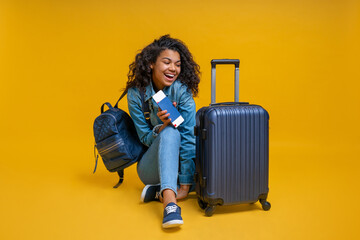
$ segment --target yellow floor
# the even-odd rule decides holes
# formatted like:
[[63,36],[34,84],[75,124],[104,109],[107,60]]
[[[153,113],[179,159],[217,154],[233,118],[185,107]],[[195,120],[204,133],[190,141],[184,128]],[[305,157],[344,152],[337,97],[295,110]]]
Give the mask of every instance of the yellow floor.
[[[236,0],[215,1],[189,0],[179,2],[163,0],[151,1],[138,0],[134,1],[94,1],[0,0],[0,240],[45,239],[107,240],[196,239],[359,239],[360,193],[359,189],[360,163],[360,70],[360,2],[355,0],[336,1]],[[117,180],[117,175],[108,173],[100,161],[96,175],[91,173],[94,165],[92,124],[105,100],[114,103],[127,83],[128,67],[139,51],[154,39],[168,33],[187,44],[202,72],[199,95],[195,100],[197,109],[210,103],[211,72],[210,61],[216,58],[240,58],[240,100],[261,105],[270,112],[270,184],[269,201],[272,206],[270,211],[262,211],[260,204],[219,207],[212,217],[206,217],[198,205],[195,194],[180,203],[185,224],[178,230],[166,230],[161,229],[162,205],[156,202],[140,204],[140,194],[143,187],[133,166],[126,171],[124,184],[118,189],[111,188]],[[217,70],[217,102],[233,101],[233,69],[225,67]],[[123,100],[119,106],[126,111],[127,103]]]
[[[184,225],[179,230],[165,230],[161,229],[162,213],[162,206],[159,202],[139,203],[140,195],[143,185],[137,177],[135,167],[130,167],[125,173],[126,178],[122,186],[117,189],[112,188],[117,176],[107,172],[100,161],[97,173],[92,175],[93,160],[91,142],[84,139],[88,146],[78,140],[74,141],[51,141],[37,147],[31,143],[28,148],[19,149],[13,145],[2,143],[6,150],[2,158],[0,181],[2,190],[0,202],[1,221],[0,230],[0,239],[166,239],[184,239],[188,237],[195,239],[338,239],[342,238],[351,239],[358,234],[359,199],[358,182],[359,169],[351,165],[356,159],[352,146],[345,147],[297,146],[272,144],[270,150],[270,190],[269,197],[272,207],[269,212],[262,211],[260,203],[218,207],[213,217],[206,217],[197,204],[196,196],[192,193],[188,199],[179,203],[183,210]],[[27,160],[24,165],[18,165],[19,155]]]

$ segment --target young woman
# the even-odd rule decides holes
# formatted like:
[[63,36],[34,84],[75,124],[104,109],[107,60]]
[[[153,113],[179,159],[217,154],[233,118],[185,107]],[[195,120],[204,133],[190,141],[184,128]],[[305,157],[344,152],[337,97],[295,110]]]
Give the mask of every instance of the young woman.
[[[199,67],[194,61],[191,53],[183,42],[166,35],[156,40],[146,47],[136,56],[135,60],[129,67],[128,81],[126,87],[129,112],[135,124],[137,133],[142,143],[149,147],[137,165],[138,176],[145,185],[141,195],[141,201],[146,202],[157,200],[163,201],[164,213],[162,227],[167,228],[176,227],[182,225],[181,209],[177,204],[177,200],[186,198],[194,183],[193,178],[195,167],[194,161],[195,155],[195,141],[194,132],[196,108],[193,96],[197,96],[200,72]],[[184,119],[183,123],[176,128],[172,125],[170,114],[158,108],[152,97],[160,89],[169,97]],[[143,93],[143,100],[149,104],[150,114],[150,124],[146,121],[142,108],[142,98],[141,93]]]

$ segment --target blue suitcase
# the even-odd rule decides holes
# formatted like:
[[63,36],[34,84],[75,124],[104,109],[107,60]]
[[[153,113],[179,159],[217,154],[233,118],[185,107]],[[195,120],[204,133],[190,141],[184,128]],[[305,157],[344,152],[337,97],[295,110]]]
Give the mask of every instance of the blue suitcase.
[[[228,205],[244,203],[254,203],[260,200],[263,210],[269,210],[271,206],[267,199],[268,194],[269,150],[269,116],[266,110],[260,106],[242,102],[239,102],[239,60],[225,59],[211,60],[212,69],[211,104],[207,107],[203,107],[197,111],[195,131],[196,139],[196,190],[199,206],[205,210],[206,216],[212,216],[217,205]],[[215,103],[216,64],[235,64],[235,102]]]

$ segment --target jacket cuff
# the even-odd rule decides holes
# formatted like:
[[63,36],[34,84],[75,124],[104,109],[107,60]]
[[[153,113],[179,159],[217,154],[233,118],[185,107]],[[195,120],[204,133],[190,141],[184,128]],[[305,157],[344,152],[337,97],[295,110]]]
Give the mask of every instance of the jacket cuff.
[[154,138],[158,136],[158,134],[159,130],[162,125],[163,124],[158,124],[160,125],[155,125],[157,126],[153,127],[152,133]]

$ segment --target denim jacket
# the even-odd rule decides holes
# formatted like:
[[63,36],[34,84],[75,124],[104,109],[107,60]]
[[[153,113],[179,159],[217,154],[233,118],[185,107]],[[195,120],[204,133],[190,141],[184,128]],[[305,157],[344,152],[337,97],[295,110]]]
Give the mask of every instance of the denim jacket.
[[[175,102],[177,103],[176,107],[185,121],[177,128],[180,133],[181,138],[180,157],[180,167],[179,180],[180,184],[194,184],[193,176],[195,171],[195,165],[194,161],[195,157],[195,139],[194,132],[196,109],[195,103],[190,90],[188,90],[187,86],[182,83],[177,79],[172,85],[163,89],[163,91],[169,98],[171,102]],[[143,144],[147,146],[150,146],[156,137],[158,128],[162,125],[162,121],[157,117],[158,107],[152,97],[155,93],[152,84],[151,84],[146,87],[145,96],[145,101],[149,102],[150,116],[150,121],[154,129],[150,129],[145,119],[142,109],[139,89],[135,88],[130,88],[127,94],[128,106],[129,112],[134,122],[138,136]]]

